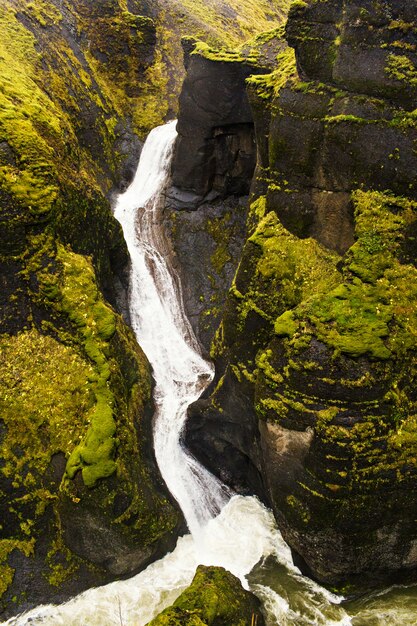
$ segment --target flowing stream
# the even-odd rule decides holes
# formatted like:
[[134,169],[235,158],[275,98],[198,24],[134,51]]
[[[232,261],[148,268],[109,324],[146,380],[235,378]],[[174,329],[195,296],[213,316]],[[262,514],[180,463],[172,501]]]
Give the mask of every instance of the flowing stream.
[[162,474],[170,490],[180,505],[191,533],[179,539],[175,550],[133,578],[86,591],[63,605],[44,605],[9,620],[8,625],[42,624],[50,626],[144,626],[175,599],[191,582],[198,564],[221,565],[233,573],[263,601],[268,626],[350,625],[355,626],[414,626],[417,622],[417,586],[392,588],[348,603],[301,574],[293,564],[290,551],[276,527],[272,514],[255,497],[235,496],[181,447],[180,436],[188,405],[199,396],[213,375],[212,366],[202,359],[197,341],[184,313],[179,280],[169,263],[169,247],[160,224],[160,211],[163,205],[164,190],[169,181],[170,159],[176,135],[175,121],[152,130],[144,146],[136,175],[130,187],[116,201],[115,215],[122,225],[132,262],[130,308],[133,329],[154,370],[156,410],[154,432],[155,453]]

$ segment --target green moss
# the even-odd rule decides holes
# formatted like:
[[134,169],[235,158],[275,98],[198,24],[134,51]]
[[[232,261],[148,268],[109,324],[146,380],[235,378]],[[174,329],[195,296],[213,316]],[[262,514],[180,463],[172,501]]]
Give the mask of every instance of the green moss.
[[276,60],[277,69],[270,74],[262,75],[255,75],[248,78],[246,83],[253,89],[257,96],[263,100],[270,100],[278,96],[280,91],[286,84],[289,80],[297,75],[295,56],[295,51],[291,48],[287,48],[278,54]]
[[311,517],[310,513],[308,509],[299,499],[292,495],[286,497],[287,503],[288,505],[302,522],[307,525],[310,521]]
[[160,615],[150,622],[148,626],[218,626],[254,626],[261,618],[257,601],[251,593],[243,590],[238,579],[222,568],[216,567],[206,567],[200,565],[191,584],[181,595],[172,606],[164,610]]
[[389,324],[392,318],[392,314],[388,307],[380,302],[374,289],[363,284],[353,284],[340,286],[323,296],[301,306],[301,317],[297,311],[297,317],[307,318],[313,327],[313,334],[333,348],[353,357],[357,357],[366,354],[375,358],[386,359],[391,356],[390,350],[385,346],[384,339],[389,336]]
[[188,34],[191,32],[200,38],[206,39],[210,45],[221,43],[224,47],[231,48],[236,47],[244,41],[261,32],[268,31],[277,26],[286,16],[291,0],[281,0],[273,4],[264,0],[228,0],[227,5],[231,13],[228,17],[223,12],[219,12],[217,6],[208,4],[202,0],[173,0],[170,11],[179,13],[178,7],[180,7],[183,15],[187,17],[188,25]]
[[385,70],[389,77],[404,83],[412,87],[417,86],[417,71],[413,62],[409,57],[402,55],[390,54],[388,57],[388,61]]
[[294,319],[291,311],[287,311],[279,317],[276,321],[274,327],[274,331],[276,335],[281,336],[285,336],[292,337],[298,329],[298,325]]
[[403,20],[399,19],[397,20],[392,20],[388,26],[389,30],[398,30],[404,33],[408,33],[410,31],[415,31],[415,23],[413,22],[406,22]]
[[287,231],[282,225],[274,212],[269,212],[260,222],[254,233],[248,241],[260,248],[261,255],[257,263],[256,272],[259,277],[267,280],[272,294],[277,293],[278,284],[281,303],[289,306],[297,304],[301,300],[308,298],[319,290],[327,291],[337,282],[339,275],[335,267],[339,255],[329,251],[312,239],[301,240]]
[[415,295],[413,286],[416,272],[415,267],[402,265],[395,257],[402,240],[405,227],[415,219],[414,202],[383,193],[356,191],[353,196],[356,207],[356,230],[358,238],[346,257],[345,266],[348,280],[330,291],[318,288],[319,296],[303,294],[303,301],[297,309],[277,320],[278,333],[294,336],[298,322],[308,322],[310,333],[336,350],[352,357],[367,355],[376,359],[387,359],[393,354],[402,354],[414,343],[416,318],[414,301]]
[[293,13],[297,11],[306,9],[308,6],[308,4],[302,0],[295,0],[291,3],[290,8],[291,13]]
[[200,55],[209,60],[217,62],[236,62],[240,63],[244,62],[251,63],[256,63],[257,60],[255,56],[249,57],[242,56],[240,52],[236,50],[214,48],[210,46],[205,42],[201,41],[196,41],[192,54]]
[[18,550],[26,557],[33,554],[34,544],[34,540],[17,540],[1,539],[0,542],[0,600],[13,581],[15,570],[7,562],[8,557],[14,550]]
[[325,116],[324,121],[328,124],[349,123],[361,125],[374,123],[368,119],[358,117],[353,115],[340,114],[335,116]]
[[47,554],[46,559],[47,570],[43,575],[52,587],[59,587],[76,573],[80,563],[80,559],[69,550],[64,543],[62,533],[58,531]]
[[47,129],[50,136],[59,141],[62,120],[59,110],[55,108],[34,80],[39,63],[39,56],[35,49],[35,38],[17,21],[14,10],[3,5],[0,9],[0,55],[2,71],[0,97],[0,134],[8,143],[17,158],[14,163],[4,164],[0,167],[0,185],[7,192],[16,198],[17,202],[23,206],[29,214],[44,215],[50,211],[58,192],[55,166],[53,162],[53,150],[39,131],[40,128]]
[[211,263],[215,271],[218,275],[222,275],[224,271],[225,266],[231,259],[228,247],[230,236],[230,223],[231,217],[230,213],[227,213],[220,218],[215,218],[208,221],[206,227],[207,231],[215,241],[216,247],[210,258]]
[[115,313],[103,302],[99,293],[91,263],[86,258],[59,247],[57,259],[62,263],[63,269],[60,308],[77,328],[82,338],[86,353],[94,365],[96,374],[92,379],[92,389],[97,403],[89,415],[90,426],[84,440],[73,450],[67,464],[67,476],[72,479],[78,469],[82,469],[84,483],[90,487],[94,486],[98,479],[111,475],[116,469],[114,458],[116,443],[115,437],[116,425],[113,416],[114,397],[109,385],[110,369],[106,354],[106,343],[113,336],[116,326]]
[[[67,454],[78,442],[86,423],[86,414],[94,400],[92,386],[88,381],[93,377],[93,367],[82,359],[72,347],[63,345],[51,337],[44,336],[34,329],[11,337],[3,335],[0,340],[1,353],[0,400],[0,409],[7,431],[1,446],[1,456],[4,462],[1,472],[12,479],[16,486],[26,486],[31,499],[42,502],[49,494],[34,490],[30,475],[23,470],[31,466],[31,473],[42,475],[46,470],[53,454],[61,451]],[[44,446],[46,433],[49,446]]]
[[43,0],[36,0],[36,2],[29,2],[23,10],[24,13],[30,18],[36,19],[41,25],[45,27],[51,24],[57,24],[62,21],[62,15],[58,9],[52,4]]

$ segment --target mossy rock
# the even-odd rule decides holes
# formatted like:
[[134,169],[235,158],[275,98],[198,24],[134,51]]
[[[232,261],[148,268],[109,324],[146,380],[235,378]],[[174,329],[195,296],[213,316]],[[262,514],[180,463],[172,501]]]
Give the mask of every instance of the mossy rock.
[[200,565],[191,584],[172,605],[151,621],[148,626],[245,626],[263,626],[265,622],[260,611],[260,603],[254,595],[243,589],[239,580],[228,571],[220,567],[208,567]]
[[[151,386],[149,366],[132,333],[101,296],[90,260],[44,238],[42,252],[26,259],[27,280],[36,286],[31,293],[34,305],[38,303],[49,314],[40,325],[12,336],[3,335],[0,341],[3,365],[1,383],[2,412],[1,455],[1,491],[5,504],[5,514],[1,531],[2,566],[10,586],[2,589],[6,604],[15,595],[18,599],[13,611],[53,598],[62,600],[88,586],[111,580],[114,576],[135,572],[175,541],[181,518],[166,498],[148,449],[150,444]],[[39,573],[38,582],[25,597],[20,595],[33,569]],[[106,539],[97,544],[98,527],[106,527]]]
[[390,0],[384,3],[366,2],[353,2],[346,11],[342,0],[328,0],[324,2],[296,2],[292,5],[287,25],[287,35],[290,45],[295,48],[299,70],[303,78],[333,84],[357,93],[365,93],[372,96],[391,98],[403,103],[408,107],[412,107],[415,99],[416,82],[416,44],[415,15],[411,16],[408,8],[404,4]]

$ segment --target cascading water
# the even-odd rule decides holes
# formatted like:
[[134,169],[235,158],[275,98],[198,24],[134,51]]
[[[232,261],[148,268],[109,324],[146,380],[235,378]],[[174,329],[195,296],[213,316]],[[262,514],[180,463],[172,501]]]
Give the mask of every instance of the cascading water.
[[154,130],[144,148],[135,180],[126,193],[119,197],[114,214],[122,226],[132,261],[130,304],[132,325],[138,340],[152,364],[156,385],[154,395],[156,410],[154,421],[154,446],[159,467],[167,485],[181,507],[191,532],[197,532],[201,525],[220,512],[229,497],[226,488],[200,465],[180,446],[179,437],[185,418],[188,405],[197,399],[212,377],[212,367],[201,358],[195,337],[183,310],[181,294],[175,274],[168,264],[169,250],[158,221],[163,189],[169,176],[170,156],[176,135],[175,122]]
[[170,490],[181,506],[191,534],[179,539],[175,550],[133,578],[87,591],[61,606],[42,606],[6,622],[10,626],[43,624],[50,626],[143,626],[173,601],[191,581],[198,564],[221,565],[239,577],[244,585],[251,588],[263,601],[269,626],[298,625],[415,626],[414,604],[416,593],[413,587],[389,590],[343,607],[342,600],[302,575],[292,562],[290,551],[277,529],[272,515],[256,498],[235,496],[182,448],[179,441],[188,405],[199,396],[212,377],[212,367],[202,359],[197,342],[183,310],[179,280],[168,263],[170,249],[160,226],[159,211],[163,202],[163,192],[169,178],[170,157],[176,136],[175,121],[153,130],[144,147],[136,176],[128,190],[118,198],[115,214],[122,225],[132,261],[130,305],[132,324],[138,340],[154,369],[156,411],[154,433],[155,452],[161,472]]

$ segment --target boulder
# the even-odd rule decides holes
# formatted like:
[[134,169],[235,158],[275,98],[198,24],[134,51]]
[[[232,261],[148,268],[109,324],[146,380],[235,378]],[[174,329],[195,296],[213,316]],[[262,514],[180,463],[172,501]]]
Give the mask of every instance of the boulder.
[[218,567],[209,567],[200,565],[191,584],[172,605],[151,621],[147,626],[162,626],[166,625],[179,626],[191,626],[195,625],[204,626],[264,626],[265,622],[260,609],[260,602],[253,594],[243,589],[239,580],[224,568]]

